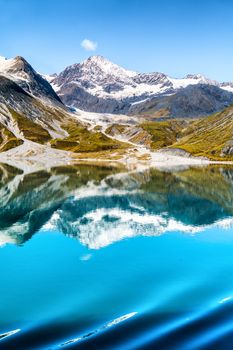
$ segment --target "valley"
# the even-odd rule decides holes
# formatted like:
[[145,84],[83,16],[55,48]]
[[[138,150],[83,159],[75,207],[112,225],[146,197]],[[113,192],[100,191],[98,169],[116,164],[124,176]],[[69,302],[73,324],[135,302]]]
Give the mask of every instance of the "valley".
[[115,161],[130,165],[167,163],[206,163],[212,161],[233,162],[233,96],[231,83],[219,83],[198,75],[189,75],[182,79],[173,79],[161,73],[151,73],[145,74],[129,71],[114,64],[100,56],[93,56],[82,63],[71,66],[58,75],[51,77],[39,75],[24,58],[18,56],[13,59],[0,58],[0,159],[9,163],[21,159],[51,164],[88,160]]

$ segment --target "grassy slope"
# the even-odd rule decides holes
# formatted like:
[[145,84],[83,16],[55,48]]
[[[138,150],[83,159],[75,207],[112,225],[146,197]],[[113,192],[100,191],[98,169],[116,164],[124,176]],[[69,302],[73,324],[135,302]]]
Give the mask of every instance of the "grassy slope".
[[[23,138],[42,144],[49,144],[54,148],[69,151],[84,153],[88,154],[93,153],[97,158],[99,154],[102,157],[106,156],[111,157],[112,152],[116,150],[120,153],[125,152],[123,151],[131,146],[128,144],[118,141],[112,139],[97,130],[93,131],[89,131],[86,126],[81,124],[75,120],[71,118],[69,113],[54,109],[53,110],[48,106],[42,105],[40,101],[36,101],[40,107],[44,112],[44,117],[41,125],[35,121],[29,119],[23,115],[8,107],[8,111],[10,112],[13,123],[16,124]],[[4,125],[0,124],[0,151],[4,151],[16,147],[23,143],[23,140],[19,139],[8,130]],[[69,136],[53,139],[46,129],[54,131],[53,127],[53,123],[60,125],[60,129],[69,134]],[[5,118],[8,116],[2,112]]]
[[[233,139],[233,107],[228,107],[226,110],[206,118],[200,119],[188,124],[180,120],[172,120],[153,122],[144,122],[135,127],[140,130],[129,141],[140,144],[144,144],[154,150],[160,149],[165,147],[178,148],[183,149],[196,156],[205,156],[215,160],[233,160],[233,156],[222,156],[222,150],[227,142]],[[126,143],[111,139],[98,130],[92,131],[88,130],[86,126],[82,125],[75,120],[70,118],[69,114],[65,112],[53,111],[48,106],[48,111],[45,110],[46,120],[49,129],[51,120],[56,120],[69,135],[68,137],[53,139],[45,128],[11,109],[12,120],[17,124],[19,129],[25,138],[42,144],[46,144],[50,143],[52,147],[60,149],[85,154],[92,153],[98,157],[98,153],[102,158],[106,155],[110,158],[114,150],[122,154],[130,146]],[[0,151],[4,151],[17,146],[23,143],[23,141],[14,136],[4,125],[0,124]],[[126,126],[114,124],[106,131],[111,135],[115,133],[124,134],[127,130]]]
[[184,125],[184,121],[179,121],[169,120],[169,121],[147,122],[141,123],[140,127],[148,133],[151,137],[151,139],[150,146],[152,150],[156,150],[171,145],[175,142],[176,142]]
[[13,110],[10,110],[13,119],[17,124],[19,129],[25,138],[32,141],[42,144],[44,144],[51,140],[51,137],[47,130],[45,129],[40,125],[34,122],[18,113]]
[[24,142],[23,141],[19,139],[10,131],[3,125],[0,122],[0,152],[3,152],[20,145]]
[[192,123],[192,124],[182,131],[180,140],[172,145],[172,147],[184,149],[185,150],[196,156],[205,156],[211,159],[216,160],[233,160],[233,156],[222,156],[222,150],[225,145],[228,141],[233,139],[233,108],[232,106],[219,113],[213,115],[209,117],[198,120]]
[[121,134],[125,132],[126,130],[127,132],[128,126],[123,124],[119,124],[115,123],[116,124],[112,124],[106,128],[105,132],[111,136],[114,136],[116,134]]
[[179,136],[181,131],[187,123],[183,121],[167,120],[169,121],[162,121],[144,122],[139,124],[135,126],[130,126],[119,124],[112,124],[106,129],[106,133],[112,136],[116,135],[122,135],[126,136],[129,141],[133,143],[138,144],[144,145],[151,149],[156,150],[171,145],[176,141]]
[[125,149],[129,147],[126,143],[120,142],[107,137],[107,136],[102,133],[98,131],[96,132],[90,131],[84,126],[72,120],[67,123],[60,126],[68,132],[69,136],[65,138],[61,139],[55,139],[50,142],[52,147],[64,150],[71,151],[79,153],[80,152],[94,152],[110,150]]
[[[142,131],[137,133],[129,140],[137,144],[142,143],[154,150],[168,147],[175,148],[179,148],[189,152],[195,156],[204,156],[214,160],[233,160],[233,156],[222,154],[222,150],[228,141],[233,139],[233,108],[232,106],[219,113],[217,113],[209,117],[202,118],[189,123],[181,120],[171,120],[154,122],[144,122],[138,125],[138,126]],[[124,134],[127,131],[120,125],[114,125],[107,130],[112,136],[113,131]]]

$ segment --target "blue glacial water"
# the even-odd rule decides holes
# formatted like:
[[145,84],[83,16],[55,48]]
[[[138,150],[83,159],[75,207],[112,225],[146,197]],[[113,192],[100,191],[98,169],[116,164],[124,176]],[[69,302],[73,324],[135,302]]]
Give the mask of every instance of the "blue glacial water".
[[214,166],[202,168],[167,169],[161,170],[152,169],[139,172],[129,172],[113,167],[81,165],[62,167],[27,174],[20,170],[1,163],[0,168],[1,185],[0,191],[0,349],[8,350],[47,349],[111,349],[115,350],[142,349],[176,350],[203,349],[233,349],[233,167]]

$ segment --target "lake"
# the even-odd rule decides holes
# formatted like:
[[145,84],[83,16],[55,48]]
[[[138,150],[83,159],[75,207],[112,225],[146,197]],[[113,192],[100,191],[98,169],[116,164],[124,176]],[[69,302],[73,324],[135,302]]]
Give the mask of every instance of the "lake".
[[0,349],[8,350],[49,349],[109,349],[118,350],[143,349],[176,350],[203,349],[233,349],[233,167],[223,165],[191,168],[151,169],[131,172],[119,167],[112,166],[79,164],[28,173],[6,164],[0,164],[0,280]]

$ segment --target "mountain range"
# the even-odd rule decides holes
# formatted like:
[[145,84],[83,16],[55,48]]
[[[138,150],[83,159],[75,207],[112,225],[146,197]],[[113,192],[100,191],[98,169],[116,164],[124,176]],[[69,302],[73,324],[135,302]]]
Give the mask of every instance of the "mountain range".
[[210,114],[219,111],[233,103],[233,85],[231,82],[227,83],[218,83],[217,81],[211,80],[199,74],[195,75],[190,74],[181,79],[172,78],[162,73],[155,72],[151,73],[139,73],[125,69],[113,63],[101,56],[92,56],[83,62],[69,66],[59,74],[54,77],[49,77],[49,80],[57,93],[65,104],[87,111],[102,113],[113,113],[135,115],[149,115],[153,118],[164,116],[175,117],[196,117]]
[[[35,145],[43,151],[50,149],[55,149],[83,155],[82,157],[96,157],[96,152],[104,158],[109,157],[118,159],[123,156],[131,154],[135,148],[145,146],[146,150],[157,150],[163,148],[168,152],[203,156],[217,160],[221,159],[231,160],[233,156],[233,103],[233,83],[219,83],[199,75],[189,75],[182,79],[171,78],[162,73],[139,73],[127,70],[116,65],[100,56],[92,56],[85,61],[68,67],[62,73],[49,76],[39,74],[23,57],[18,56],[12,59],[0,58],[0,151],[11,158],[11,148],[17,148],[17,153],[29,157],[36,154]],[[61,157],[63,153],[59,153],[57,157]]]

